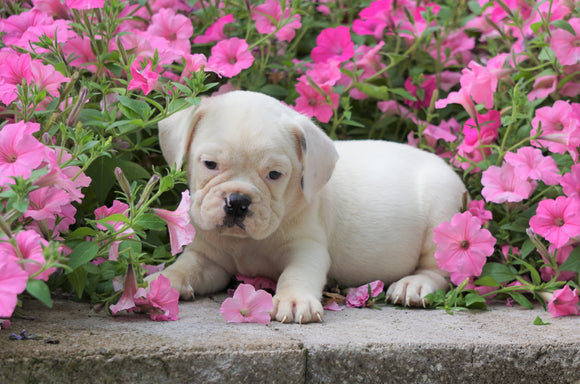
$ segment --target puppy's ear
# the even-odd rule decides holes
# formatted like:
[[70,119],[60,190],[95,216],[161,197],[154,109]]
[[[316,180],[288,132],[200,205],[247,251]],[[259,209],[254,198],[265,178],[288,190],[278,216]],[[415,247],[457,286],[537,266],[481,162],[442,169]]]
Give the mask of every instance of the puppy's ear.
[[315,194],[320,191],[330,178],[333,172],[336,162],[338,159],[338,154],[332,141],[322,130],[306,117],[301,115],[297,118],[298,128],[296,133],[298,143],[299,157],[303,165],[302,184],[302,188],[304,196],[307,202],[310,202]]
[[202,104],[190,107],[175,113],[159,122],[158,124],[159,132],[159,140],[163,156],[169,165],[175,164],[180,169],[187,154],[193,137],[194,129],[199,120],[203,114]]

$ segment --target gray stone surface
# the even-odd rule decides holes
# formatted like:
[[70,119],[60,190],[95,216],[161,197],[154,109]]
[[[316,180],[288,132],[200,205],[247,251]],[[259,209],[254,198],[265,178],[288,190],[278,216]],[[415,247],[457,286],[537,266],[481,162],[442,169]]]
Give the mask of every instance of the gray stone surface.
[[[57,301],[51,310],[34,301],[26,301],[23,308],[26,314],[36,316],[35,320],[16,319],[8,330],[0,331],[0,383],[310,383],[580,383],[580,317],[553,318],[541,308],[530,310],[495,305],[489,311],[447,313],[440,310],[414,310],[385,307],[381,310],[365,309],[347,309],[341,312],[326,312],[324,323],[303,325],[272,323],[267,326],[256,324],[227,324],[218,312],[225,295],[180,304],[180,320],[173,322],[154,322],[138,315],[125,315],[112,318],[103,313],[94,313],[87,304]],[[23,329],[38,336],[35,340],[11,341],[8,337],[10,332],[18,333]],[[537,315],[551,324],[542,326],[532,325]]]

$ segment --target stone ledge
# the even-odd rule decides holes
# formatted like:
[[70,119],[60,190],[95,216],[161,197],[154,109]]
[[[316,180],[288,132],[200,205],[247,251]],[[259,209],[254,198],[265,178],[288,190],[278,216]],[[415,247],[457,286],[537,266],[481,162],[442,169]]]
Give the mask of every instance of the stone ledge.
[[[233,383],[569,383],[580,384],[580,317],[553,318],[540,308],[532,310],[495,306],[484,312],[457,312],[452,316],[440,310],[414,310],[386,307],[382,310],[362,309],[347,309],[341,312],[326,312],[324,323],[303,325],[272,323],[268,326],[256,324],[226,324],[218,310],[224,295],[180,304],[180,320],[173,322],[154,322],[140,316],[130,315],[112,318],[105,314],[94,314],[88,305],[66,301],[56,301],[53,309],[47,309],[35,301],[26,301],[24,307],[27,314],[36,316],[35,320],[13,320],[11,328],[0,333],[0,383]],[[19,333],[22,328],[36,335],[38,339],[22,341],[8,341],[9,332]],[[536,315],[551,324],[543,326],[532,325]]]

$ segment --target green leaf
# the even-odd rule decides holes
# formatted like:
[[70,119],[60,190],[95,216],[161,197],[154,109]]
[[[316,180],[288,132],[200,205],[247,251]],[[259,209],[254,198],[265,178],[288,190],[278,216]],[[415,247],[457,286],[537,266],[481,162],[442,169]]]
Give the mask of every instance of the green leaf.
[[124,254],[128,249],[131,255],[135,256],[140,254],[142,250],[142,242],[137,240],[125,240],[120,243],[119,248],[119,252],[120,254]]
[[91,163],[86,172],[87,176],[91,177],[92,181],[91,184],[91,188],[94,192],[97,199],[100,205],[104,204],[106,199],[116,180],[114,176],[114,170],[117,165],[117,161],[113,158],[102,156]]
[[50,308],[52,307],[52,302],[49,288],[44,281],[40,280],[33,279],[28,281],[26,288],[27,292],[34,297]]
[[[121,104],[123,106],[132,111],[139,117],[144,121],[148,120],[152,113],[150,106],[146,102],[139,100],[135,100],[124,96],[118,95],[117,98]],[[126,110],[123,110],[124,114],[129,117],[134,117],[130,114],[125,114]]]
[[498,287],[502,285],[493,278],[494,277],[488,276],[484,276],[474,281],[474,285],[481,286]]
[[128,217],[122,214],[116,213],[118,214],[113,214],[101,219],[94,221],[101,224],[106,223],[117,222],[128,223],[130,222]]
[[118,165],[129,180],[132,181],[139,179],[143,179],[148,180],[151,176],[149,172],[139,164],[129,161],[123,160],[118,161]]
[[533,322],[534,325],[546,325],[550,324],[550,322],[546,322],[542,320],[538,315]]
[[522,258],[526,258],[530,253],[536,249],[536,248],[532,241],[529,238],[525,240],[522,246],[521,251]]
[[503,264],[491,262],[486,264],[485,263],[481,276],[482,277],[488,276],[493,278],[496,282],[501,283],[511,281],[515,279],[516,277],[509,267]]
[[486,306],[486,299],[478,294],[476,293],[470,293],[465,296],[465,305],[469,308],[474,309],[478,309],[485,308]]
[[82,242],[74,248],[69,256],[69,261],[68,266],[73,270],[84,264],[93,260],[97,253],[99,249],[98,243],[90,242]]
[[72,272],[67,275],[67,278],[74,290],[78,298],[82,298],[84,291],[86,283],[87,277],[87,273],[84,268],[77,268]]
[[288,92],[286,88],[279,85],[273,84],[265,84],[260,90],[261,92],[276,98],[282,98],[282,99],[288,96]]
[[410,92],[405,89],[399,88],[392,88],[388,90],[393,93],[403,97],[408,100],[414,101],[418,101],[417,100]]
[[568,21],[561,19],[557,20],[553,20],[550,24],[560,29],[562,29],[570,33],[574,36],[576,36],[576,33],[573,28]]
[[527,308],[532,309],[533,309],[533,304],[522,294],[515,292],[509,292],[509,295],[519,304]]
[[579,274],[580,274],[580,247],[576,247],[570,254],[564,263],[560,266],[559,270],[562,271],[573,271]]
[[381,100],[389,100],[390,98],[389,92],[389,88],[385,86],[376,86],[364,83],[355,83],[355,88],[360,91],[364,93],[368,96]]
[[91,228],[87,227],[80,227],[71,232],[67,237],[67,239],[70,240],[77,238],[84,239],[88,236],[93,236],[95,235],[95,231]]
[[143,214],[138,217],[136,224],[141,226],[145,229],[158,230],[164,230],[166,227],[166,222],[154,214]]

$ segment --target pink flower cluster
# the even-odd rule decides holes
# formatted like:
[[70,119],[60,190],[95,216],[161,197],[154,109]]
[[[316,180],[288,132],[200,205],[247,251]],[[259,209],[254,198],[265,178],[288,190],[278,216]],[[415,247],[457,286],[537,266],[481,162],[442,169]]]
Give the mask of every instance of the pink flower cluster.
[[384,282],[377,280],[370,283],[361,286],[356,288],[352,288],[347,291],[346,300],[346,306],[350,308],[358,308],[365,307],[368,305],[373,305],[376,298],[383,293],[384,289]]
[[178,320],[179,308],[178,304],[179,298],[179,293],[170,284],[169,279],[161,275],[155,280],[151,282],[148,290],[138,287],[136,277],[132,265],[129,264],[124,283],[124,288],[123,293],[119,300],[116,304],[109,307],[112,313],[116,314],[121,311],[144,313],[149,314],[152,320],[159,321],[169,321]]
[[0,317],[9,317],[16,306],[16,295],[24,291],[28,278],[46,280],[55,271],[54,267],[45,267],[44,248],[49,245],[48,240],[61,240],[61,232],[66,231],[75,221],[76,208],[72,204],[79,203],[84,196],[80,189],[89,185],[91,179],[83,174],[80,167],[66,164],[72,158],[66,151],[49,147],[40,142],[32,135],[40,130],[40,124],[28,122],[5,124],[0,132],[0,191],[9,192],[16,183],[15,178],[29,179],[34,172],[39,172],[43,175],[35,179],[34,184],[35,189],[29,193],[29,203],[20,220],[21,228],[9,238],[0,234],[0,278],[3,282],[0,289],[0,301],[2,305]]

